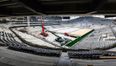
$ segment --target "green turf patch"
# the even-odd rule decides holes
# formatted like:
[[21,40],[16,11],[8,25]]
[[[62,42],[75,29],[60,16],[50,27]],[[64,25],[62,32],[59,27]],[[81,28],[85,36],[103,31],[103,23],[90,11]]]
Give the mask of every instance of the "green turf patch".
[[91,30],[91,31],[82,36],[79,37],[78,35],[77,38],[74,40],[73,40],[66,44],[66,46],[71,47],[76,44],[76,43],[81,41],[83,39],[88,35],[94,31],[95,30]]

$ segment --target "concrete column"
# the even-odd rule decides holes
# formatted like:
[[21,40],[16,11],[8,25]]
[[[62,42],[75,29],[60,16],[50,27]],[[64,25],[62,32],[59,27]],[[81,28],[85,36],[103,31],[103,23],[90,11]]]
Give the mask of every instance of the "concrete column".
[[62,52],[61,56],[56,66],[72,66],[72,63],[70,59],[69,58],[68,53],[66,53]]
[[30,27],[30,16],[27,16],[27,26]]

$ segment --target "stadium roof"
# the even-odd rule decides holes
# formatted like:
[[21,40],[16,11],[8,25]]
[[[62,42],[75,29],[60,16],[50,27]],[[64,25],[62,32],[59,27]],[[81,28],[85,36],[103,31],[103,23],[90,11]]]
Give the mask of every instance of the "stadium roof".
[[0,0],[0,16],[18,16],[22,15],[20,16],[25,15],[62,15],[77,14],[77,15],[82,14],[86,15],[87,13],[87,15],[96,14],[112,15],[115,15],[116,13],[116,0]]

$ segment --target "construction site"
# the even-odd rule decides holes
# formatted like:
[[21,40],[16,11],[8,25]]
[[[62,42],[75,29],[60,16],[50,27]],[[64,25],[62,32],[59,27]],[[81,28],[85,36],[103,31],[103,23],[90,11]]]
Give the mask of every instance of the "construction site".
[[116,66],[116,14],[116,10],[114,7],[116,3],[116,1],[114,0],[85,0],[54,0],[0,0],[0,66],[110,66]]

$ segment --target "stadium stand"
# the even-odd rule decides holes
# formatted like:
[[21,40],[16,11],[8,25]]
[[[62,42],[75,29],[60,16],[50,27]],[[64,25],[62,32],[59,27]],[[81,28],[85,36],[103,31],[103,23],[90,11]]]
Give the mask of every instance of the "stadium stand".
[[86,59],[99,59],[103,56],[116,56],[116,52],[103,51],[99,50],[91,50],[89,51],[68,51],[69,57],[72,58]]
[[[9,47],[7,48],[10,49],[26,53],[29,53],[37,55],[46,56],[56,57],[60,57],[60,56],[62,52],[61,50],[50,49],[44,48],[38,48],[30,46],[24,43],[18,42],[11,33],[6,33],[8,32],[1,31],[0,34],[0,40],[1,44],[0,42],[1,46],[2,44]],[[81,44],[78,44],[78,47],[79,45],[78,49],[84,49],[82,48],[87,49],[100,48],[104,48],[106,46],[113,45],[111,44],[115,43],[115,41],[109,42],[111,41],[103,41],[105,42],[98,40],[98,39],[97,37],[102,34],[106,33],[110,33],[111,35],[111,30],[108,26],[107,29],[105,25],[105,28],[101,27],[100,29],[95,29],[95,31],[93,33],[83,40],[83,45],[80,41]],[[87,50],[83,50],[85,51],[81,50],[80,51],[76,50],[75,51],[65,50],[68,51],[68,54],[70,58],[74,58],[87,59],[99,59],[101,55],[102,56],[115,56],[116,54],[113,52],[100,51],[96,50],[91,50],[93,51]],[[64,25],[59,25],[61,26],[50,26],[50,28],[54,28],[53,27],[57,28],[62,26]],[[17,32],[16,33],[21,35],[23,34],[16,30],[13,32]],[[93,42],[88,42],[86,41],[91,41],[89,40],[93,40]],[[90,46],[89,44],[93,44],[94,41],[94,46],[92,45]],[[77,47],[76,45],[76,48],[72,48],[74,49],[78,48]],[[100,42],[95,42],[97,40]],[[74,26],[72,25],[67,25],[70,26]],[[23,36],[27,34],[23,33],[24,34]],[[84,46],[85,44],[86,42],[86,46]],[[99,24],[98,26],[100,26]]]
[[17,51],[21,51],[34,54],[45,56],[52,56],[59,57],[61,52],[62,51],[57,50],[45,49],[41,48],[37,48],[31,47],[23,43],[21,43],[15,40],[12,34],[11,33],[7,33],[2,31],[0,33],[0,41],[1,41],[0,45],[4,46],[8,46],[9,49],[12,49]]
[[14,50],[26,52],[35,54],[39,55],[52,56],[59,57],[61,52],[62,51],[54,50],[47,49],[39,48],[29,47],[29,46],[23,43],[18,42],[15,38],[14,40],[14,36],[10,33],[8,33],[1,31],[0,34],[0,38],[1,44],[0,45],[4,46],[2,45],[7,46],[8,46],[9,49],[13,49]]
[[20,45],[11,45],[7,48],[11,49],[24,52],[30,53],[43,56],[47,56],[58,57],[60,56],[61,51],[57,50],[46,49],[40,48],[29,47]]
[[[21,44],[20,42],[16,41],[16,40],[12,34],[11,33],[7,33],[2,31],[1,33],[0,31],[0,40],[3,44],[4,42],[4,46],[9,46],[13,44],[16,45],[14,44],[20,45],[21,45]],[[22,44],[22,45],[26,45],[24,44]]]
[[83,58],[88,59],[99,59],[99,55],[102,55],[102,52],[92,51],[78,51],[80,52],[69,51],[68,53],[70,58],[76,58],[85,59]]

